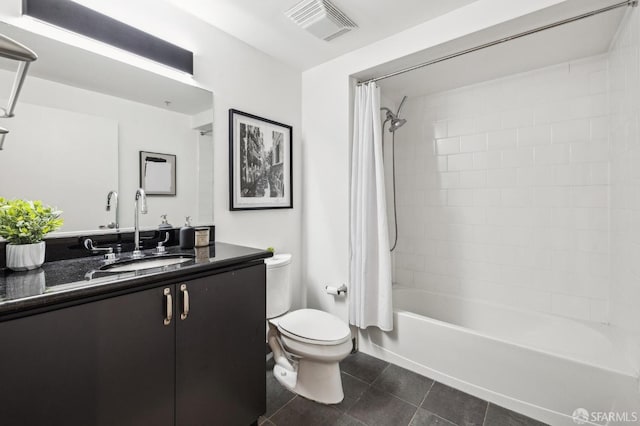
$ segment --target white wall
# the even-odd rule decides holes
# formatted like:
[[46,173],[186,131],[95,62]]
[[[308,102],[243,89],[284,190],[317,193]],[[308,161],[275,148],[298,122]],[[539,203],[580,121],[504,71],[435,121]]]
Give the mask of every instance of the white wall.
[[609,172],[608,125],[606,94],[606,55],[571,62],[436,94],[409,98],[402,112],[408,123],[396,132],[396,169],[399,239],[396,251],[396,282],[403,285],[575,318],[606,323],[609,297],[608,187]]
[[609,74],[611,129],[611,253],[612,278],[611,299],[611,322],[632,334],[633,339],[630,343],[635,353],[633,361],[637,369],[640,364],[640,311],[637,304],[640,299],[640,269],[639,264],[640,244],[640,136],[638,119],[640,114],[640,70],[638,66],[638,56],[640,52],[640,13],[634,7],[623,24],[610,53]]
[[[293,300],[297,306],[303,305],[304,293],[301,284],[301,196],[302,192],[300,131],[301,125],[301,72],[286,65],[167,3],[154,0],[115,0],[110,2],[94,1],[95,5],[103,10],[109,9],[115,17],[157,36],[171,41],[194,52],[195,79],[200,86],[214,92],[213,170],[214,192],[213,212],[217,240],[263,248],[273,246],[279,251],[292,253],[294,257],[292,279],[296,288]],[[293,209],[233,212],[228,210],[228,108],[234,108],[293,126]],[[16,15],[20,8],[21,0],[2,1],[0,12]],[[146,135],[150,139],[155,135]]]
[[349,272],[349,206],[350,106],[352,87],[350,76],[356,73],[428,48],[561,2],[561,0],[542,0],[534,2],[516,2],[505,0],[480,0],[470,5],[340,57],[304,72],[302,76],[302,128],[304,175],[302,231],[304,245],[302,250],[305,261],[303,279],[307,286],[309,306],[325,309],[347,319],[347,305],[344,299],[336,299],[323,293],[324,284],[348,282]]

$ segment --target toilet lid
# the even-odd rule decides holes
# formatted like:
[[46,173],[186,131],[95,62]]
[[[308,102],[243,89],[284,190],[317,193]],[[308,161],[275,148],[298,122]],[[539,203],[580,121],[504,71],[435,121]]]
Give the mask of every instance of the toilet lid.
[[303,339],[321,342],[332,342],[336,344],[342,343],[350,338],[350,329],[344,322],[335,316],[325,312],[313,309],[301,309],[287,314],[278,320],[278,327],[280,331],[294,338],[297,336]]

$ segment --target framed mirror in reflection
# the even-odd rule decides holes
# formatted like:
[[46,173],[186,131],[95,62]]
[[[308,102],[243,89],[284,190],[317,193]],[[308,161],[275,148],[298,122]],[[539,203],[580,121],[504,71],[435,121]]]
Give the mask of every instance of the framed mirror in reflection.
[[[142,228],[150,228],[159,225],[161,215],[167,215],[170,223],[180,223],[179,218],[193,216],[198,224],[212,224],[213,188],[202,187],[213,180],[212,136],[203,131],[212,128],[212,92],[62,43],[1,22],[0,32],[27,45],[38,53],[39,58],[31,67],[12,119],[0,119],[0,127],[12,127],[0,156],[0,196],[7,198],[40,199],[64,211],[65,224],[61,233],[79,233],[96,230],[114,221],[113,211],[107,211],[107,194],[114,190],[119,194],[119,221],[121,230],[133,227],[133,203],[136,190],[139,186],[139,152],[170,152],[180,158],[185,167],[175,168],[168,190],[174,197],[155,197],[149,201],[149,214],[141,217]],[[0,88],[11,88],[11,80],[15,74],[15,64],[0,59]],[[5,102],[8,93],[0,93],[0,102]]]

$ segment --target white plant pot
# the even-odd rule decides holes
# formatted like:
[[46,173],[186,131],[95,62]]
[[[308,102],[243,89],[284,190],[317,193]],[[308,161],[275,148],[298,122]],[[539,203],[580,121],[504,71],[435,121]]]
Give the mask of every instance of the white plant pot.
[[7,244],[6,249],[6,267],[15,271],[21,271],[37,269],[44,263],[45,257],[45,241],[38,242],[40,243],[19,245],[11,244]]

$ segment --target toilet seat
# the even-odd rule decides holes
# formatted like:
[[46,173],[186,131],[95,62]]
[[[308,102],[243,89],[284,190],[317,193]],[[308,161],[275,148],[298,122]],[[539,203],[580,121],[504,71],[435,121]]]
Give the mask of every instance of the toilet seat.
[[289,313],[279,318],[272,320],[282,334],[290,338],[301,342],[319,345],[339,345],[351,339],[351,333],[349,327],[341,320],[335,316],[325,312],[313,309],[301,309]]

